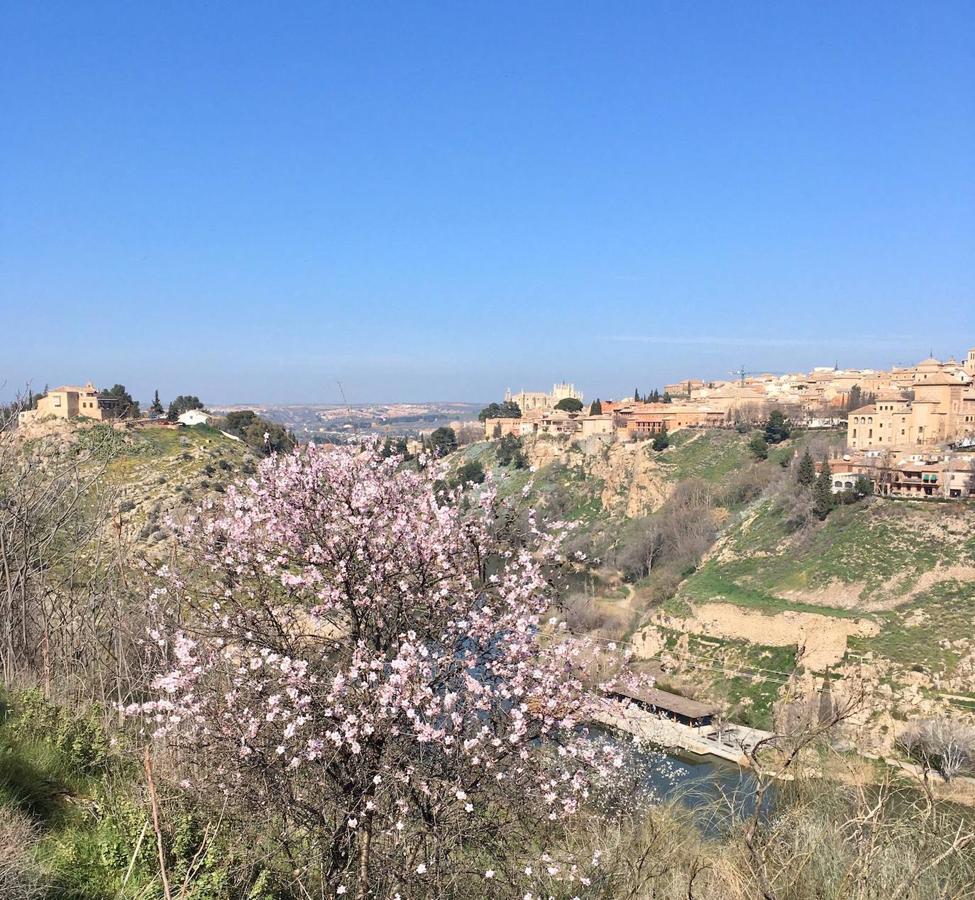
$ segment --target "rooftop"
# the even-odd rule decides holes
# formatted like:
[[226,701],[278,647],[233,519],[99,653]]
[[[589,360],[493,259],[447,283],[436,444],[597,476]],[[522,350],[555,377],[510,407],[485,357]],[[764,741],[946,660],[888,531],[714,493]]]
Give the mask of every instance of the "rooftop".
[[716,711],[711,705],[652,687],[638,688],[633,689],[622,687],[612,691],[615,695],[636,701],[642,704],[647,705],[693,719],[701,718],[712,714]]

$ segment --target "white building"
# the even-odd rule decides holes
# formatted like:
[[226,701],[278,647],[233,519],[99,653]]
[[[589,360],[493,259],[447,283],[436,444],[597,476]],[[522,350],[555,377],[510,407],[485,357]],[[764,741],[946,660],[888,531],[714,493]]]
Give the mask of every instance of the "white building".
[[183,425],[190,426],[201,424],[209,424],[212,418],[209,414],[202,410],[194,409],[185,412],[178,416],[178,422]]

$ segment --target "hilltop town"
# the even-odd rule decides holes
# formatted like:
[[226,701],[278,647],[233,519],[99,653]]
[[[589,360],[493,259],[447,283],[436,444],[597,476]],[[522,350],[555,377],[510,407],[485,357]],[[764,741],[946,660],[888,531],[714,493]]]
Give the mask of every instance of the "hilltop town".
[[494,404],[483,413],[485,439],[542,435],[608,442],[651,440],[665,446],[666,436],[682,429],[735,429],[746,431],[764,422],[775,409],[794,426],[814,430],[846,429],[845,449],[834,453],[829,463],[833,473],[842,476],[834,487],[843,489],[851,477],[865,476],[878,494],[955,499],[975,494],[975,347],[961,361],[927,358],[914,365],[886,370],[823,368],[783,375],[741,372],[737,379],[707,381],[691,378],[665,385],[663,390],[624,399],[596,399],[587,407],[573,384],[557,383],[550,392],[505,392],[504,404]]

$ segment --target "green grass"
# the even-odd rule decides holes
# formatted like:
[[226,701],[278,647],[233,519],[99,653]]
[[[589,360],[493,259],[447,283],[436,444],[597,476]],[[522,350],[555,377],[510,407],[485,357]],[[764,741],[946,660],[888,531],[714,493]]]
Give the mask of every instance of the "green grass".
[[[860,618],[863,614],[855,610],[794,601],[779,597],[765,591],[741,585],[728,575],[726,570],[735,568],[734,563],[720,568],[708,562],[682,584],[681,597],[696,602],[723,601],[771,615],[787,611],[805,612],[844,618]],[[748,560],[739,567],[754,567],[756,561]]]
[[676,431],[671,437],[671,445],[665,452],[658,454],[648,448],[647,452],[654,455],[668,480],[679,481],[689,478],[700,478],[717,484],[733,472],[750,463],[750,457],[747,448],[747,439],[733,431],[721,430],[687,430]]
[[[771,730],[773,709],[781,685],[796,668],[796,647],[758,645],[741,640],[691,635],[687,635],[688,649],[698,666],[687,670],[697,679],[704,679],[706,696],[728,703],[730,718],[736,722],[767,730]],[[683,635],[671,629],[661,628],[667,648],[673,650]],[[669,683],[664,679],[662,686]]]
[[[35,823],[41,834],[32,854],[50,885],[44,900],[115,900],[119,898],[159,898],[162,893],[156,849],[150,829],[140,846],[139,837],[149,822],[149,812],[141,790],[142,774],[134,753],[110,746],[101,728],[97,708],[81,714],[48,703],[34,690],[6,699],[0,719],[0,806],[11,806]],[[245,896],[250,900],[268,900],[275,896],[258,861],[246,858],[248,847],[227,845],[235,837],[227,831],[196,856],[204,836],[203,820],[219,818],[191,807],[186,797],[159,778],[163,841],[171,882],[179,886],[196,858],[196,868],[185,900],[228,900]],[[230,871],[252,871],[254,890],[245,895],[230,892]],[[124,892],[121,885],[135,854],[135,860]]]
[[[856,653],[872,652],[898,663],[907,668],[918,667],[933,673],[952,674],[964,651],[949,644],[953,640],[973,637],[972,623],[975,619],[975,586],[970,582],[951,580],[940,583],[913,598],[908,604],[879,616],[882,623],[880,633],[872,637],[850,637],[849,650]],[[924,615],[919,622],[911,615],[918,612]]]
[[895,600],[911,591],[922,574],[938,567],[965,561],[969,544],[945,539],[943,517],[954,510],[920,504],[893,504],[879,500],[835,509],[813,532],[800,536],[790,535],[781,514],[770,500],[760,503],[752,516],[732,526],[723,541],[734,558],[710,563],[688,580],[683,590],[692,596],[709,599],[720,594],[733,603],[769,609],[804,609],[840,616],[859,615],[856,611],[805,604],[779,599],[784,592],[816,591],[834,585],[851,584],[851,606],[861,601]]

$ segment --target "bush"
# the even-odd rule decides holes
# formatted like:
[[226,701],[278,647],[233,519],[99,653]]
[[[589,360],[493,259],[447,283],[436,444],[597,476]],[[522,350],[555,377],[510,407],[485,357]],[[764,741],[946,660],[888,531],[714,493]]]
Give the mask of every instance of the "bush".
[[764,435],[760,432],[756,432],[751,439],[748,446],[750,451],[755,458],[759,460],[763,460],[767,459],[769,450],[768,443]]
[[771,476],[766,466],[751,466],[735,473],[728,481],[727,485],[721,495],[720,501],[723,506],[734,509],[745,505],[753,500],[757,499],[770,484]]
[[65,708],[54,705],[45,698],[39,689],[31,689],[18,694],[13,703],[14,713],[7,725],[14,738],[42,741],[60,754],[78,772],[87,775],[105,771],[109,762],[110,745],[101,722],[101,708],[95,705],[82,714],[73,714]]
[[466,463],[458,469],[452,482],[455,486],[464,487],[470,484],[479,484],[484,482],[485,478],[485,473],[483,467],[480,462],[474,460]]
[[499,465],[505,466],[512,465],[516,468],[524,468],[528,465],[524,454],[520,438],[509,434],[502,438],[498,443],[496,454]]
[[942,718],[930,718],[913,723],[898,739],[898,743],[907,754],[926,769],[934,769],[947,781],[958,775],[975,771],[975,728],[958,720]]

